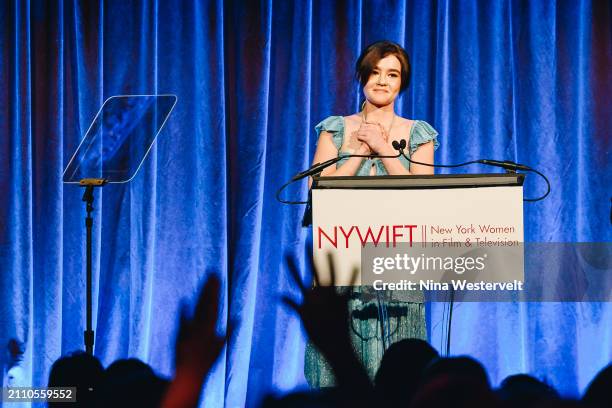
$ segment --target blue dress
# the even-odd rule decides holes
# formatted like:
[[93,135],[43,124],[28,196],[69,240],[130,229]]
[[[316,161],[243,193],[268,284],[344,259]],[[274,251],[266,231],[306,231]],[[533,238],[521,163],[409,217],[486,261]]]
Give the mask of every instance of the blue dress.
[[[420,145],[433,141],[435,150],[439,147],[439,143],[437,139],[438,134],[436,130],[426,122],[417,120],[413,124],[408,139],[409,152],[411,156]],[[326,131],[332,135],[332,139],[341,156],[351,154],[340,151],[344,140],[344,133],[345,125],[343,116],[330,116],[318,124],[315,128],[318,137],[322,131]],[[358,176],[369,176],[372,165],[377,167],[376,175],[387,175],[388,173],[385,168],[381,159],[365,159],[355,175]],[[409,163],[403,156],[398,159],[409,170]],[[342,166],[348,159],[348,157],[336,163],[337,168]]]
[[[409,291],[376,291],[369,287],[338,287],[339,292],[350,291],[349,303],[351,338],[356,353],[372,380],[378,368],[384,352],[384,347],[405,338],[415,338],[426,339],[425,311],[421,293]],[[305,352],[305,376],[311,388],[321,388],[335,385],[334,377],[330,366],[314,345],[308,342]],[[414,153],[420,145],[433,141],[434,149],[438,149],[437,133],[426,121],[415,121],[411,129],[408,142],[410,156]],[[343,116],[330,116],[315,126],[318,136],[322,130],[329,132],[340,156],[344,154],[341,150],[344,139],[345,124]],[[380,159],[365,159],[357,172],[356,176],[369,176],[372,165],[376,166],[376,175],[387,175],[388,173]],[[408,170],[410,164],[404,157],[398,158]],[[339,161],[337,167],[342,166],[348,158]],[[385,333],[384,340],[381,333]],[[381,319],[383,328],[381,331]]]

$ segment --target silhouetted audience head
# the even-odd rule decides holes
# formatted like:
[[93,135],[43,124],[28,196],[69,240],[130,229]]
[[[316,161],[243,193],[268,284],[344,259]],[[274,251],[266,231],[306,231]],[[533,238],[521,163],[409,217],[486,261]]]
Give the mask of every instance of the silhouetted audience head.
[[[584,408],[584,405],[579,401],[567,399],[562,399],[561,398],[554,400],[550,400],[541,402],[535,405],[538,408]],[[517,405],[511,405],[514,407],[522,408],[521,406]]]
[[94,401],[96,397],[96,393],[104,371],[103,367],[99,360],[95,357],[82,351],[76,351],[60,358],[53,364],[50,372],[48,386],[51,387],[76,387],[76,403],[67,403],[49,402],[48,407],[90,407],[94,406]]
[[329,389],[300,392],[293,392],[284,396],[280,396],[268,395],[264,400],[260,408],[332,408],[344,405],[343,404],[342,395],[332,388]]
[[443,377],[454,379],[456,378],[464,380],[469,379],[472,383],[481,384],[483,388],[490,388],[488,377],[484,367],[476,360],[470,357],[464,356],[459,357],[441,358],[436,360],[425,370],[424,377],[424,382],[426,383],[438,378]]
[[[596,408],[612,406],[612,364],[600,372],[588,387],[582,402],[562,399],[553,388],[529,375],[513,375],[504,380],[497,392],[492,391],[485,368],[475,359],[468,357],[439,358],[437,351],[422,339],[408,339],[392,344],[383,356],[373,387],[367,372],[355,353],[349,332],[348,294],[331,289],[317,292],[303,282],[296,262],[289,257],[288,268],[302,294],[301,301],[288,297],[282,299],[300,318],[309,337],[327,359],[334,372],[337,386],[332,388],[305,392],[298,391],[281,397],[269,396],[263,401],[263,408],[360,407],[463,408],[578,408],[582,406]],[[61,406],[106,408],[149,407],[196,408],[201,396],[203,385],[213,366],[227,345],[228,335],[219,336],[216,331],[220,319],[221,279],[213,276],[207,280],[199,296],[194,317],[182,319],[175,348],[176,373],[172,382],[158,376],[149,365],[137,359],[116,360],[105,371],[98,359],[83,352],[72,353],[57,360],[53,365],[49,379],[49,387],[73,386],[77,388],[77,403],[65,403]],[[15,342],[8,345],[13,361],[18,362],[24,348]],[[328,258],[330,275],[335,276],[333,258]],[[50,408],[60,406],[56,403],[49,403]]]
[[484,407],[494,407],[499,405],[499,401],[491,389],[486,372],[480,363],[469,357],[438,358],[424,371],[422,383],[409,406],[418,408],[467,407],[473,408]]
[[528,407],[535,406],[547,401],[555,401],[559,399],[559,395],[554,388],[532,376],[524,374],[510,376],[503,380],[497,392],[498,397],[502,400],[513,406]]
[[413,408],[445,408],[449,407],[464,408],[488,408],[501,406],[493,391],[480,380],[476,380],[469,377],[463,378],[453,375],[441,375],[431,379],[420,387],[409,406]]
[[418,339],[405,339],[392,344],[385,353],[375,377],[375,390],[378,400],[388,406],[407,406],[418,389],[421,382],[424,371],[433,360],[439,357],[438,352],[424,340]]
[[158,407],[165,392],[169,382],[155,374],[151,367],[138,359],[131,358],[116,361],[109,366],[104,373],[98,396],[99,407]]
[[589,407],[612,407],[612,364],[610,364],[599,372],[589,385],[583,397],[582,402]]

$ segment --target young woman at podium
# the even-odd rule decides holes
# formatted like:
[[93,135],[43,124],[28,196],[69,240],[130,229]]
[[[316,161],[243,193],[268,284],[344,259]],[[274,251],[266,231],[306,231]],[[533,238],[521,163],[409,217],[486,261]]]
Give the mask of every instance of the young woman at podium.
[[[410,66],[408,56],[405,50],[397,44],[387,41],[381,41],[368,46],[362,53],[356,64],[356,76],[363,88],[364,101],[361,111],[348,116],[329,116],[315,127],[319,137],[313,163],[320,163],[343,154],[393,156],[397,153],[391,142],[404,140],[408,143],[411,160],[433,164],[434,150],[438,148],[437,133],[426,121],[406,119],[395,114],[395,101],[399,94],[409,86]],[[411,164],[404,158],[369,159],[357,157],[351,157],[338,162],[336,167],[329,167],[322,171],[322,176],[351,176],[433,174],[433,167]]]
[[[356,63],[356,76],[362,87],[365,100],[362,105],[361,111],[348,116],[330,116],[315,126],[319,138],[313,162],[318,163],[344,155],[363,155],[396,156],[397,152],[392,145],[393,141],[406,140],[409,156],[415,161],[434,164],[434,151],[438,148],[437,133],[427,122],[400,117],[395,113],[395,102],[399,94],[409,86],[410,65],[407,53],[401,46],[389,41],[381,41],[370,45],[362,53]],[[405,338],[426,338],[425,315],[421,295],[410,292],[381,292],[368,288],[355,287],[351,289],[351,324],[353,344],[364,365],[372,378],[377,371],[385,346]],[[404,158],[376,158],[348,157],[322,171],[322,176],[355,176],[433,174],[433,167],[412,164]],[[310,386],[318,388],[334,385],[334,379],[330,368],[324,359],[312,345],[307,344],[305,360],[305,374]]]

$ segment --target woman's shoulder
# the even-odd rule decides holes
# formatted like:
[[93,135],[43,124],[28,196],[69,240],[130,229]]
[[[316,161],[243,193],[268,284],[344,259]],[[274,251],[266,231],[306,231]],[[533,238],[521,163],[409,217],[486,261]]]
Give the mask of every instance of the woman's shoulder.
[[342,144],[344,136],[344,127],[345,125],[343,116],[329,116],[315,126],[315,130],[317,134],[317,136],[321,136],[321,132],[326,132],[331,135],[332,141],[338,150],[339,150]]
[[417,135],[422,135],[432,139],[436,137],[438,133],[431,124],[425,121],[421,120],[416,120],[413,125],[411,133]]
[[344,121],[348,124],[360,124],[362,120],[362,118],[360,114],[358,113],[353,114],[348,116],[343,116]]
[[315,126],[315,130],[320,134],[323,130],[330,133],[334,133],[341,132],[344,128],[344,116],[329,116],[320,122]]
[[397,115],[395,120],[396,122],[395,126],[402,129],[403,130],[409,130],[413,127],[416,120],[411,119],[402,117]]
[[423,120],[414,119],[397,116],[397,124],[396,126],[400,127],[407,128],[412,132],[410,133],[426,130],[436,132],[432,125],[427,122]]
[[410,149],[412,154],[420,145],[430,142],[433,142],[435,151],[439,147],[438,136],[438,132],[434,128],[434,127],[427,122],[423,120],[401,118],[409,128],[410,142]]

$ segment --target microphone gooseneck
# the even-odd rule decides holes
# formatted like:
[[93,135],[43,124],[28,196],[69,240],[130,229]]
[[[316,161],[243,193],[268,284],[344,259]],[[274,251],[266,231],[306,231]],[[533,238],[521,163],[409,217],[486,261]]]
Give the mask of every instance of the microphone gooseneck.
[[290,181],[297,181],[303,178],[322,172],[326,168],[336,163],[346,156],[339,156],[328,160],[324,162],[315,164],[308,169],[295,175]]
[[393,140],[391,144],[394,149],[398,151],[398,155],[390,156],[368,155],[341,155],[323,162],[315,164],[308,169],[299,173],[294,176],[277,191],[276,197],[279,202],[286,204],[307,204],[307,201],[289,201],[283,200],[280,196],[281,192],[290,184],[307,177],[319,174],[326,168],[346,158],[358,157],[365,158],[396,158],[403,156],[409,163],[436,168],[457,168],[473,164],[482,164],[502,168],[508,171],[518,171],[532,172],[543,178],[547,185],[547,190],[545,194],[540,197],[532,199],[527,197],[524,201],[530,202],[539,201],[548,196],[551,190],[550,182],[545,175],[535,169],[525,165],[511,161],[503,161],[487,159],[479,159],[457,164],[446,165],[425,163],[413,160],[403,151],[407,146],[407,141],[403,139],[398,140]]
[[276,196],[276,200],[284,204],[308,204],[308,201],[288,201],[281,198],[282,191],[290,184],[300,180],[309,176],[313,176],[322,172],[326,168],[346,158],[358,157],[363,158],[397,158],[402,155],[401,150],[397,155],[389,156],[382,156],[374,154],[366,155],[357,155],[353,154],[345,155],[341,155],[323,162],[314,164],[308,169],[297,174],[284,184],[277,190]]
[[485,159],[481,159],[483,160],[478,160],[479,163],[492,166],[504,168],[504,169],[514,171],[518,170],[525,171],[529,171],[533,170],[530,167],[517,163],[510,161],[501,161]]

